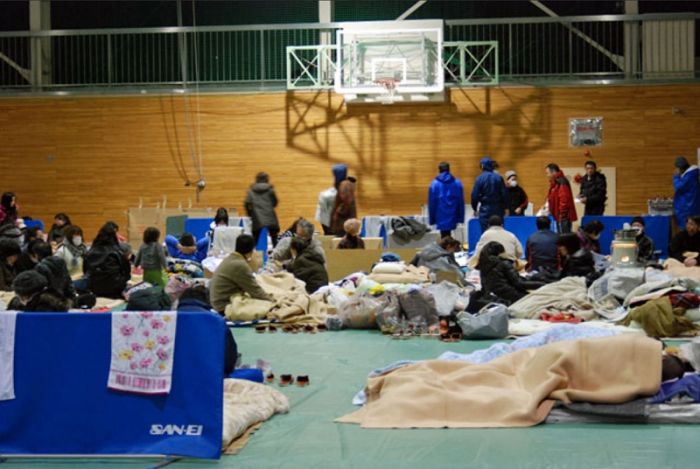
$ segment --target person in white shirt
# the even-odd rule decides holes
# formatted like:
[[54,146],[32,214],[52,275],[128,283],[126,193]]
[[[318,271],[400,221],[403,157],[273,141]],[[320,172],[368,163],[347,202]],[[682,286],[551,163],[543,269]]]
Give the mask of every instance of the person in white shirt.
[[82,276],[83,272],[83,259],[88,249],[83,239],[83,231],[79,226],[73,225],[69,225],[64,228],[64,237],[62,243],[55,252],[55,256],[63,259],[66,264],[71,277],[78,276]]
[[469,262],[469,266],[474,268],[478,262],[479,256],[482,248],[488,243],[494,240],[504,246],[506,256],[512,260],[515,261],[523,256],[523,250],[522,245],[515,235],[507,231],[503,227],[503,219],[497,215],[492,215],[488,220],[488,229],[483,233],[476,246],[474,255]]

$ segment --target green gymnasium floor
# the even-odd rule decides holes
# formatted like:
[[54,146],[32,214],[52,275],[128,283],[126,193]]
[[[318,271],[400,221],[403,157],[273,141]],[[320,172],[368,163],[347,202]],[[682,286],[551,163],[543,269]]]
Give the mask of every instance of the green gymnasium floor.
[[[379,430],[362,429],[355,425],[333,423],[333,419],[353,410],[350,399],[365,381],[367,373],[376,367],[400,359],[434,358],[446,350],[465,352],[489,346],[491,342],[444,343],[431,339],[392,340],[374,331],[348,331],[313,334],[257,333],[251,329],[235,329],[235,335],[245,362],[255,358],[263,358],[271,362],[275,373],[309,374],[311,386],[279,388],[290,398],[292,410],[288,415],[276,415],[261,428],[237,456],[224,456],[217,462],[186,460],[167,467],[202,468],[357,468],[414,467],[427,469],[447,467],[520,467],[643,468],[698,467],[700,456],[700,425],[581,425],[560,424],[521,429],[487,429]],[[151,460],[10,460],[2,466],[43,468],[102,467],[109,469],[147,467],[158,462]]]

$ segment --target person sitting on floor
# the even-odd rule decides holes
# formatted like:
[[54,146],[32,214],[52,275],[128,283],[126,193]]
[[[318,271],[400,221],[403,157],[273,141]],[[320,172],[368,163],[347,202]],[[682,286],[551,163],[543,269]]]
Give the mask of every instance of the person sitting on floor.
[[[313,250],[323,258],[325,264],[325,253],[319,240],[313,237],[315,230],[314,225],[303,218],[296,221],[295,236],[304,240],[310,243],[308,248]],[[274,270],[279,270],[292,259],[291,246],[292,237],[286,237],[281,239],[273,251],[270,257],[271,261],[270,266]]]
[[527,239],[526,246],[527,270],[531,271],[535,270],[539,271],[546,270],[551,272],[555,272],[559,270],[559,259],[557,242],[559,235],[551,230],[551,221],[549,217],[545,216],[541,216],[536,218],[537,231]]
[[4,192],[0,198],[0,225],[8,225],[17,226],[18,222],[18,207],[16,201],[17,198],[15,194],[11,192]]
[[600,235],[604,228],[604,225],[599,220],[593,220],[582,227],[578,229],[577,235],[579,238],[582,248],[591,252],[600,253],[600,245],[599,241]]
[[149,227],[144,230],[143,238],[143,242],[135,258],[134,265],[139,266],[143,268],[143,280],[152,284],[165,287],[167,283],[167,276],[166,272],[167,264],[163,245],[159,242],[160,232],[156,227]]
[[344,224],[345,235],[338,244],[337,249],[365,249],[365,243],[359,235],[361,227],[361,223],[357,218],[353,218],[346,221]]
[[47,241],[53,245],[57,245],[62,243],[65,235],[64,233],[64,229],[72,224],[70,219],[68,215],[62,212],[55,215],[53,224],[49,232]]
[[117,238],[117,233],[112,225],[107,223],[100,230],[84,258],[83,267],[86,278],[85,287],[99,297],[122,299],[122,293],[131,277],[131,266],[125,253]]
[[508,305],[512,304],[527,295],[528,291],[541,287],[543,283],[524,280],[518,273],[512,260],[505,256],[505,248],[499,242],[491,241],[482,248],[477,266],[480,274],[482,291],[482,297],[488,298],[489,296],[498,298],[497,302]]
[[36,239],[44,241],[47,240],[47,236],[42,230],[40,226],[35,226],[23,229],[24,235],[24,241],[22,245],[23,252],[27,250],[29,243]]
[[215,232],[217,227],[229,227],[229,216],[228,212],[226,208],[221,207],[217,209],[213,222],[210,224],[210,228],[206,235],[207,240],[208,238],[209,247],[213,246]]
[[637,262],[643,265],[650,261],[656,260],[655,247],[653,240],[645,234],[645,223],[643,217],[637,216],[632,219],[631,225],[632,229],[636,230],[637,234],[635,238],[638,248]]
[[72,277],[83,273],[83,259],[88,250],[87,246],[84,242],[83,231],[79,226],[71,225],[64,228],[64,239],[54,255],[64,260],[68,269],[69,273]]
[[464,274],[456,260],[454,254],[461,250],[461,243],[450,236],[445,236],[438,242],[432,243],[424,248],[411,260],[411,264],[418,267],[423,266],[429,268],[432,272],[441,271],[454,272],[460,279],[464,279]]
[[296,278],[305,282],[307,293],[312,294],[320,288],[328,285],[329,281],[327,272],[324,265],[324,259],[315,251],[309,248],[309,242],[296,236],[291,242],[290,248],[292,252],[293,259],[287,268]]
[[58,295],[72,303],[75,298],[75,291],[74,286],[66,265],[62,259],[53,255],[52,248],[48,242],[42,241],[37,241],[33,247],[33,254],[36,258],[37,264],[33,269],[42,274],[48,280],[48,288]]
[[254,298],[273,301],[272,296],[267,294],[260,286],[253,275],[253,271],[250,266],[255,245],[254,239],[251,235],[243,234],[236,239],[236,252],[230,254],[220,264],[210,282],[210,302],[216,311],[223,314],[233,295],[237,294],[246,293]]
[[581,247],[580,239],[577,234],[571,233],[561,234],[558,241],[559,251],[562,267],[560,278],[575,276],[587,277],[587,283],[592,282],[596,275],[594,260],[593,256],[591,252]]
[[[179,298],[177,306],[177,311],[212,313],[217,313],[209,303],[209,293],[206,287],[202,285],[197,285],[184,290]],[[237,344],[233,335],[227,326],[223,324],[224,344],[224,374],[228,375],[234,371],[238,355],[238,351]]]
[[14,266],[16,274],[26,271],[34,269],[38,262],[37,258],[34,252],[34,248],[37,243],[45,242],[43,239],[32,239],[23,250]]
[[15,265],[21,253],[20,245],[11,239],[0,239],[0,291],[12,291],[12,283],[16,275]]
[[206,253],[208,249],[208,240],[206,237],[197,242],[191,233],[186,232],[181,235],[179,239],[172,235],[168,235],[165,237],[165,241],[169,257],[172,257],[177,259],[190,260],[200,262],[206,257]]
[[20,273],[14,280],[12,287],[16,295],[10,303],[9,308],[13,310],[28,312],[67,312],[71,306],[71,302],[50,288],[48,279],[40,273],[34,270]]
[[698,266],[698,256],[700,256],[700,216],[696,215],[691,215],[687,217],[685,229],[676,234],[671,241],[669,249],[669,257],[676,259],[682,262],[688,267]]
[[523,249],[521,244],[515,235],[507,231],[503,227],[503,218],[497,215],[492,215],[488,220],[488,228],[481,236],[476,246],[474,255],[470,260],[469,264],[472,268],[478,263],[480,251],[484,246],[490,242],[495,241],[499,243],[504,247],[506,255],[514,261],[523,257]]

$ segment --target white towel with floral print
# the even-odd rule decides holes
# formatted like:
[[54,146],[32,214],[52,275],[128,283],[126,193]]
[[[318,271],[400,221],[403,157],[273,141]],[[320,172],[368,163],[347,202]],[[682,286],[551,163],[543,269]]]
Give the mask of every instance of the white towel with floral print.
[[168,394],[171,388],[177,319],[176,312],[127,312],[112,312],[112,337],[111,360],[108,382],[108,388],[142,394]]
[[0,401],[15,399],[14,386],[14,362],[15,336],[17,311],[2,311],[0,314]]

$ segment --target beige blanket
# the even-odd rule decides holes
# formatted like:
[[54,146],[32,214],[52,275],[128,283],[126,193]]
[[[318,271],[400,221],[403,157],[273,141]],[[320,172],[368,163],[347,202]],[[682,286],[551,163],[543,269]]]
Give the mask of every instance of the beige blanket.
[[412,265],[408,265],[403,273],[371,273],[367,278],[381,284],[415,284],[430,283],[430,270],[426,267],[416,267]]
[[675,278],[688,278],[692,279],[696,281],[700,281],[700,267],[687,267],[681,262],[672,258],[668,258],[664,263],[664,268],[666,272]]
[[329,308],[317,299],[309,296],[306,292],[303,283],[297,280],[292,274],[284,272],[278,273],[258,276],[257,281],[265,292],[273,296],[274,301],[270,301],[254,299],[246,295],[235,295],[231,297],[231,301],[225,310],[225,315],[228,319],[246,321],[264,318],[285,322],[308,323],[324,323]]
[[608,338],[557,342],[543,347],[523,350],[504,356],[482,366],[461,362],[431,360],[408,366],[382,376],[368,379],[367,403],[362,409],[336,420],[345,423],[357,423],[366,428],[408,428],[525,427],[543,422],[557,399],[566,402],[622,403],[640,396],[652,395],[659,390],[661,374],[661,342],[635,334],[626,334]]
[[561,311],[568,311],[585,320],[591,320],[597,317],[593,306],[588,297],[588,291],[584,277],[567,277],[559,281],[544,286],[530,293],[518,301],[509,306],[508,310],[511,317],[532,319],[539,318],[540,313],[550,308]]

